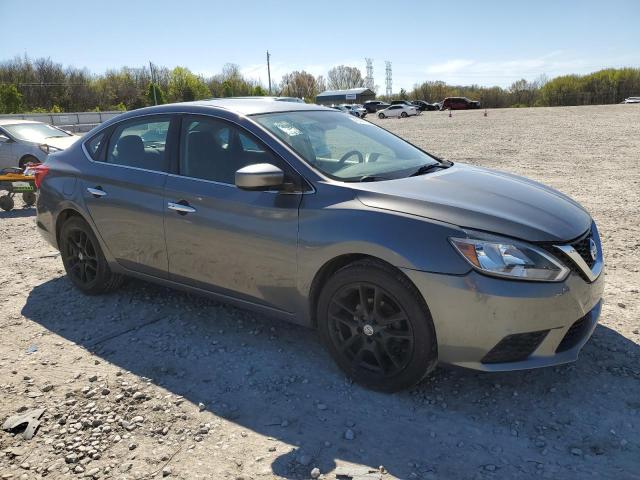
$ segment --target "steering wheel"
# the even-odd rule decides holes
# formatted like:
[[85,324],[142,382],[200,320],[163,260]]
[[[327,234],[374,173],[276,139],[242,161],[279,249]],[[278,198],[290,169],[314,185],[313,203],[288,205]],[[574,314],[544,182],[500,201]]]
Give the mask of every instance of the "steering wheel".
[[357,150],[351,150],[346,153],[340,158],[339,162],[340,164],[344,164],[348,158],[349,158],[354,155],[358,155],[358,163],[364,163],[364,158],[361,152]]

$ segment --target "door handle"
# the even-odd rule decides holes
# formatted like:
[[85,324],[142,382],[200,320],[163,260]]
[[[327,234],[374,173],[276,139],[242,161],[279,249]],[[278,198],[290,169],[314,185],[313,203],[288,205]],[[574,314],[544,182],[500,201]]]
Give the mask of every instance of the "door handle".
[[106,196],[107,194],[106,192],[101,189],[99,186],[95,188],[87,187],[87,192],[97,198]]
[[168,209],[173,210],[180,214],[184,215],[188,213],[195,213],[196,209],[192,207],[187,204],[168,202]]

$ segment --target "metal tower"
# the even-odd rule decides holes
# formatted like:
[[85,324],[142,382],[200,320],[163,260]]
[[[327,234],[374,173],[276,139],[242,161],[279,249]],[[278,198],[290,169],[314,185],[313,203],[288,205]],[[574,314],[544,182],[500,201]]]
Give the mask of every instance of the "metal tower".
[[391,62],[389,61],[385,61],[385,74],[386,90],[386,94],[389,98],[392,94],[392,71]]
[[365,87],[371,90],[373,90],[374,86],[373,71],[373,66],[372,59],[370,58],[365,58],[366,64],[366,68]]

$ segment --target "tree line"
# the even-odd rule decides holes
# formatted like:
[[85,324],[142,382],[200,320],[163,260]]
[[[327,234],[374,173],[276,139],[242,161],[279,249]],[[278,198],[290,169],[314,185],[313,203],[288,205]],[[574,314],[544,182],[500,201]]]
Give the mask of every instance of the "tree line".
[[402,99],[425,99],[434,101],[453,96],[465,96],[474,100],[480,100],[483,106],[489,108],[591,105],[621,103],[627,96],[640,96],[640,68],[623,68],[619,69],[605,69],[584,75],[564,75],[549,79],[543,75],[532,81],[522,79],[512,83],[509,87],[484,87],[476,85],[466,86],[452,86],[440,81],[428,81],[416,86],[409,92],[401,91],[398,97]]
[[[193,73],[188,68],[179,66],[172,69],[160,66],[125,67],[100,74],[93,74],[87,70],[57,63],[48,58],[31,59],[26,56],[0,62],[0,113],[130,110],[156,104],[235,96],[261,96],[270,94],[263,84],[243,75],[239,66],[234,64],[226,64],[220,73],[208,77]],[[481,101],[485,107],[549,106],[618,103],[628,96],[640,95],[640,69],[633,68],[603,70],[586,75],[565,75],[548,80],[544,75],[533,81],[520,80],[507,87],[457,86],[438,81],[427,81],[417,85],[410,91],[403,90],[389,98],[381,96],[384,100],[403,99],[418,99],[430,101],[439,101],[448,96],[464,96]],[[325,90],[354,88],[364,86],[364,79],[358,67],[339,65],[329,70],[326,76],[315,76],[303,70],[287,73],[272,86],[272,95],[299,97],[313,103],[317,94]]]

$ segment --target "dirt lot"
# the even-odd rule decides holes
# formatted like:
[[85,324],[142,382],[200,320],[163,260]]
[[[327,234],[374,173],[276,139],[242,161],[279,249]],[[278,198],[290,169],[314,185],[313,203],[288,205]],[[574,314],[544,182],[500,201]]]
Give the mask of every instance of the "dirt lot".
[[369,478],[436,479],[532,478],[575,479],[591,478],[640,479],[640,107],[621,106],[501,110],[458,112],[428,112],[417,118],[375,121],[428,150],[449,159],[508,170],[550,184],[582,202],[599,224],[605,248],[607,286],[601,323],[576,364],[528,372],[489,374],[442,368],[414,390],[394,395],[375,394],[350,384],[336,368],[311,331],[206,300],[133,281],[115,294],[88,298],[75,291],[65,277],[59,256],[35,233],[33,209],[0,212],[0,421],[19,411],[38,406],[46,407],[41,429],[31,442],[0,431],[0,479],[66,478],[295,479],[309,478],[315,466],[327,480],[339,473],[361,474],[371,471]]

